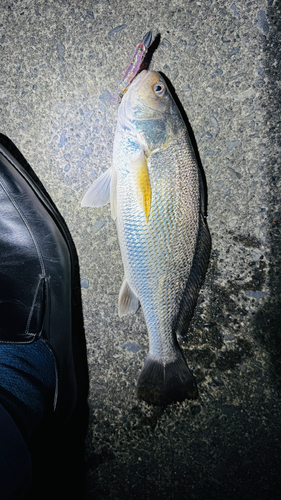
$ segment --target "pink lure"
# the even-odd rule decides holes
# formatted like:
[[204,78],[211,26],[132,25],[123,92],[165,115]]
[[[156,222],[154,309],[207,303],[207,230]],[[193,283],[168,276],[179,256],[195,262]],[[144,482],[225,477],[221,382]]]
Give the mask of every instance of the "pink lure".
[[143,43],[139,43],[136,47],[136,48],[131,61],[118,87],[118,92],[122,94],[125,93],[126,90],[133,79],[137,73],[140,67],[146,47]]
[[152,35],[151,31],[145,35],[140,43],[138,43],[135,50],[130,63],[118,87],[118,92],[121,97],[126,91],[131,82],[138,72],[140,67],[143,60],[144,55],[151,42]]

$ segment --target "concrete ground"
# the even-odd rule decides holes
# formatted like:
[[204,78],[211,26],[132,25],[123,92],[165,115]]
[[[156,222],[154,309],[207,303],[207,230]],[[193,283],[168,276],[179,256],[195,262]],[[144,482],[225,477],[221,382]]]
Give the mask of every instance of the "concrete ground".
[[[172,499],[211,500],[240,499],[273,500],[281,498],[280,473],[281,444],[280,425],[281,366],[280,261],[280,71],[281,5],[278,0],[200,0],[108,1],[70,0],[0,0],[0,131],[14,142],[40,178],[67,222],[78,250],[90,374],[90,423],[87,444],[87,500]],[[166,74],[173,84],[193,129],[208,184],[208,222],[212,238],[212,252],[208,271],[188,336],[180,341],[187,359],[197,379],[200,393],[197,401],[172,404],[165,409],[150,406],[137,400],[135,394],[136,379],[144,361],[148,347],[146,328],[141,309],[134,316],[119,320],[116,301],[124,273],[114,224],[108,206],[98,209],[80,209],[80,201],[91,182],[111,164],[117,106],[109,103],[108,94],[114,92],[137,43],[148,30],[161,34],[161,44],[153,56],[154,68]]]

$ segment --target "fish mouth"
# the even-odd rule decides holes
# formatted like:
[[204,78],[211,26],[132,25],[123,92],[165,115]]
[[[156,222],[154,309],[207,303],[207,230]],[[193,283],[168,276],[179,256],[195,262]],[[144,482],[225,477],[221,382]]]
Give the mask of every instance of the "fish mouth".
[[[145,118],[136,115],[135,111],[138,105],[138,101],[139,97],[132,96],[135,94],[137,95],[140,89],[147,79],[151,78],[151,71],[143,70],[135,78],[130,84],[126,93],[122,99],[119,109],[119,117],[121,117],[122,123],[130,121],[132,122],[138,120],[136,121],[148,120],[152,118]],[[141,105],[143,109],[153,109],[148,105],[143,100]],[[155,114],[157,114],[157,110],[153,110]],[[156,74],[156,72],[152,72]],[[160,80],[160,74],[159,77]]]
[[148,76],[148,72],[147,70],[143,70],[142,72],[137,75],[136,76],[129,87],[127,92],[130,93],[131,93],[132,90],[139,90],[140,86],[144,83],[145,80]]
[[125,129],[129,130],[133,136],[136,136],[136,132],[134,124],[134,114],[133,110],[134,106],[130,97],[133,92],[137,92],[145,80],[148,76],[148,71],[144,69],[141,73],[136,76],[129,86],[120,104],[118,112],[118,116],[120,125]]

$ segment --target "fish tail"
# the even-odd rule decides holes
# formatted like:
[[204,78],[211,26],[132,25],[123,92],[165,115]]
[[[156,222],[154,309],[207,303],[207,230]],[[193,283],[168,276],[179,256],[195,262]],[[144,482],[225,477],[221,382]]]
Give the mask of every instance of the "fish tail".
[[151,404],[159,406],[165,406],[176,401],[182,401],[186,399],[196,399],[198,395],[198,391],[196,381],[188,367],[184,357],[179,349],[176,360],[166,363],[161,362],[161,360],[157,360],[148,354],[137,382],[137,397]]

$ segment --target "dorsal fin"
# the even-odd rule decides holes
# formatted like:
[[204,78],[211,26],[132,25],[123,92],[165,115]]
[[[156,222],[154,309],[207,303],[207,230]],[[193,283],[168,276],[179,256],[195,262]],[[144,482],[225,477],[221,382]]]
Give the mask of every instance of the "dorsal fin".
[[203,284],[209,261],[211,249],[211,238],[205,217],[207,213],[207,199],[206,188],[202,173],[200,168],[198,168],[199,192],[200,196],[199,215],[199,227],[196,246],[190,273],[181,301],[179,311],[174,328],[175,333],[182,336],[186,334],[195,308],[198,297],[198,294]]

